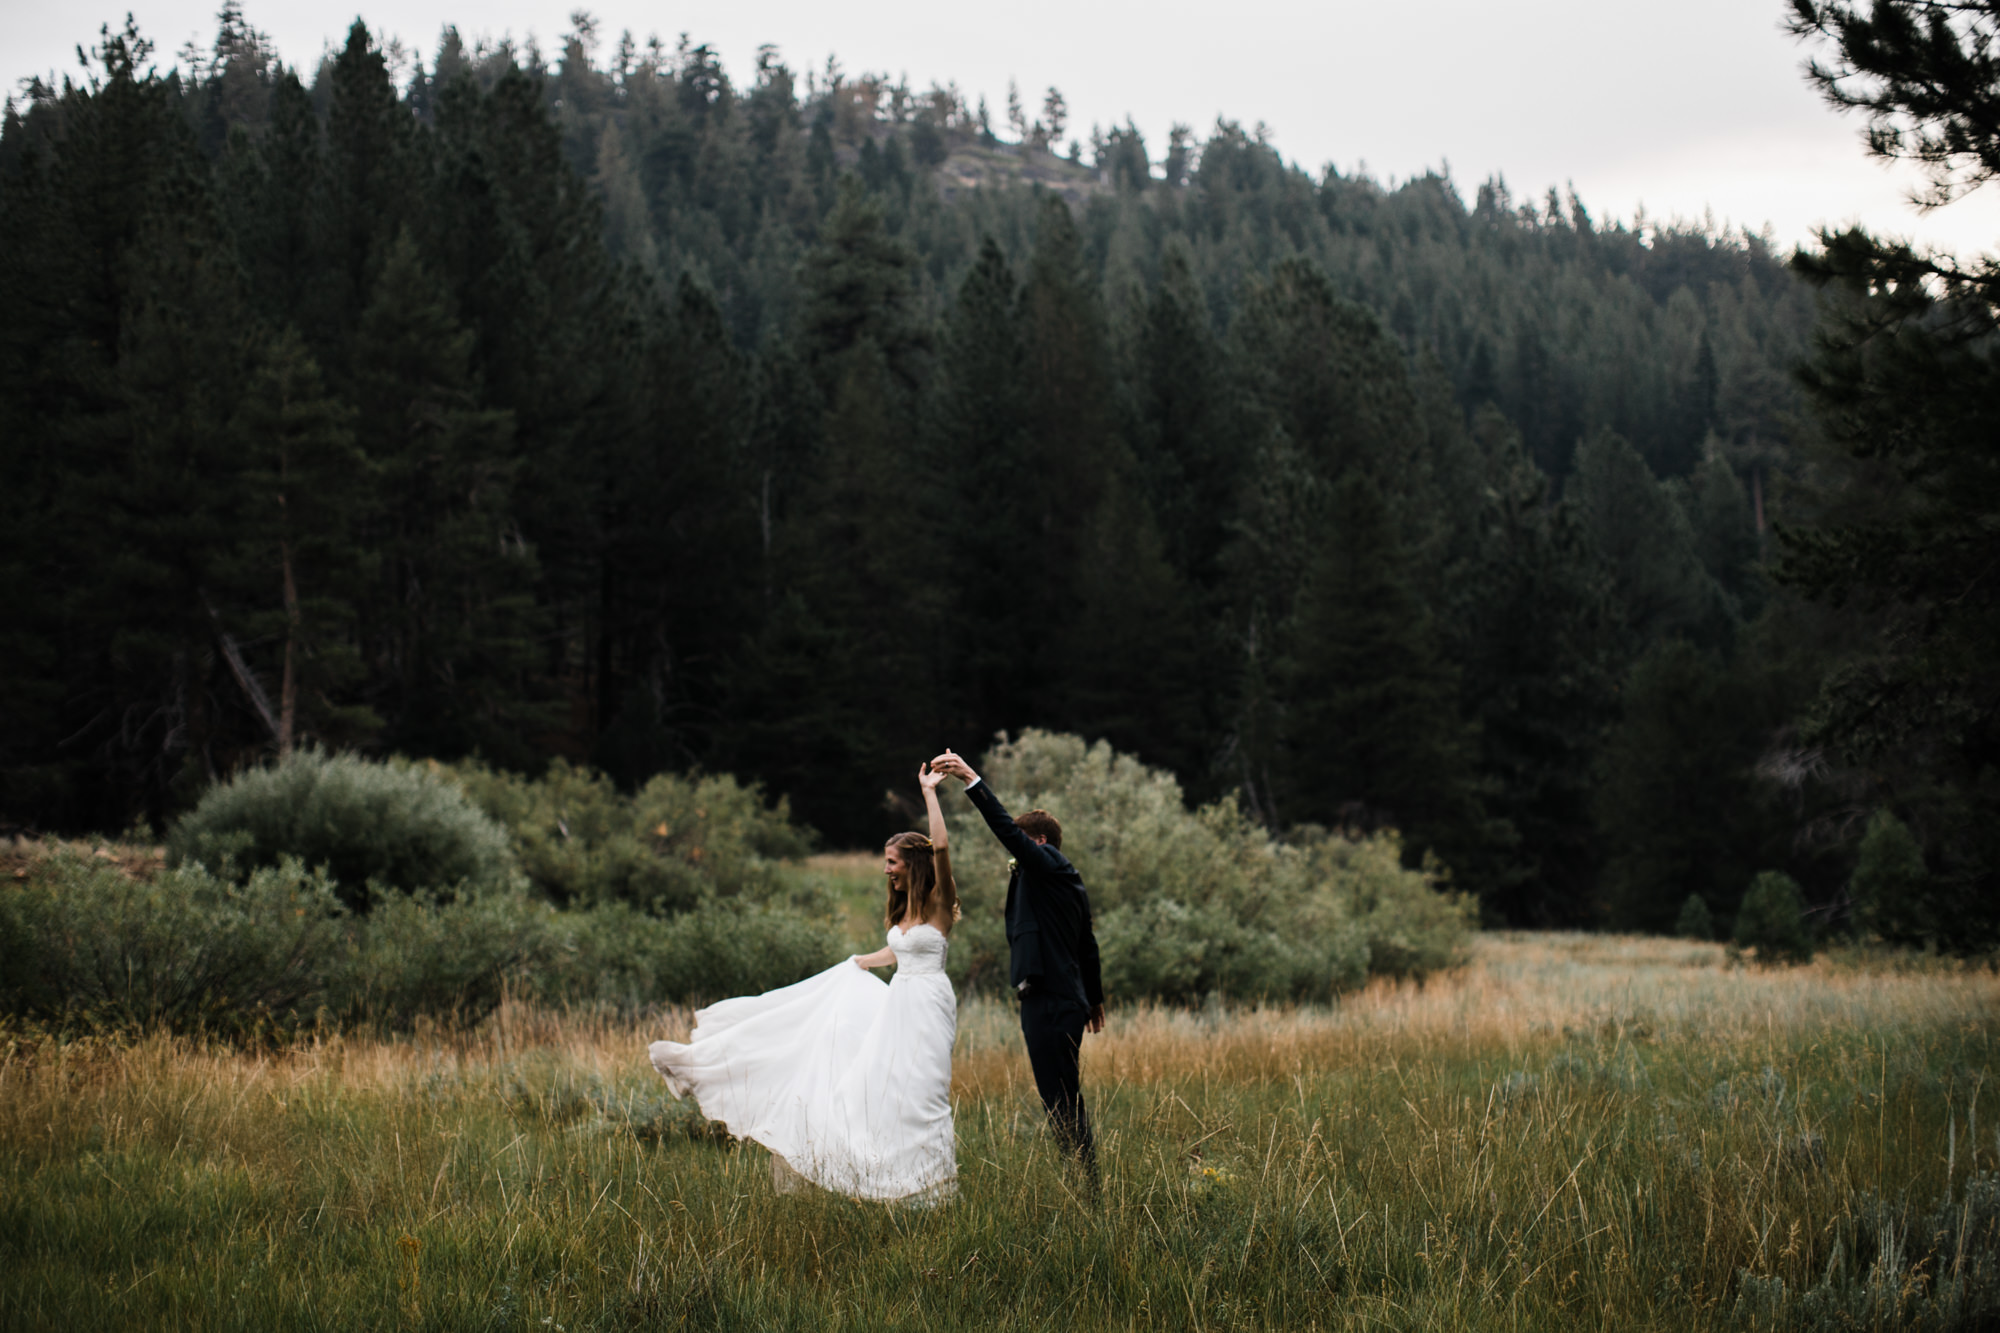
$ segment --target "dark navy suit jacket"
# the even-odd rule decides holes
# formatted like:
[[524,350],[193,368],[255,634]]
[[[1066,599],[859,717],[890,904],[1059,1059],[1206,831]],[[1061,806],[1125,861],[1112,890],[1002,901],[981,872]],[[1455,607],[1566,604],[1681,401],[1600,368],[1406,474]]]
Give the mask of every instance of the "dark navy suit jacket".
[[1018,988],[1025,980],[1033,991],[1072,997],[1091,1009],[1103,1003],[1099,953],[1092,926],[1088,895],[1079,873],[1057,847],[1039,843],[1019,828],[983,779],[965,790],[968,797],[1015,860],[1006,897],[1006,926],[1010,949],[1010,984]]

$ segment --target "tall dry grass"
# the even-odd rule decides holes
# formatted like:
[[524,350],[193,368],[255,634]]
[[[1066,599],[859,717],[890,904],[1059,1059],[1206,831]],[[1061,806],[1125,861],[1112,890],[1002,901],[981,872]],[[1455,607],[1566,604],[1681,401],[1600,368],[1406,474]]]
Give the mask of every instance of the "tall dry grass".
[[479,1029],[387,1039],[330,1035],[263,1052],[164,1036],[58,1043],[11,1032],[0,1060],[0,1322],[8,1327],[341,1328],[1649,1328],[1978,1326],[1996,1249],[1986,1173],[2000,1167],[2000,1120],[1979,1118],[2000,981],[1980,968],[1849,959],[1783,971],[1745,970],[1708,945],[1578,936],[1488,936],[1466,968],[1421,986],[1378,983],[1331,1009],[1126,1009],[1086,1049],[1086,1090],[1099,1127],[1105,1189],[1093,1205],[1052,1157],[1009,1008],[978,1000],[963,1006],[954,1082],[962,1178],[957,1201],[926,1211],[772,1192],[762,1150],[723,1141],[662,1089],[643,1059],[646,1041],[686,1030],[688,1014],[670,1009],[643,1023],[509,1007]]

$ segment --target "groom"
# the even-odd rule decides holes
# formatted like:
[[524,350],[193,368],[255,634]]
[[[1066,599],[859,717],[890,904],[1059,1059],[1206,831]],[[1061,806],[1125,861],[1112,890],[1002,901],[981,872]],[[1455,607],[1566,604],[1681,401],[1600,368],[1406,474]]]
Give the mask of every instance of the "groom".
[[1080,1162],[1093,1186],[1098,1179],[1093,1137],[1080,1092],[1079,1061],[1082,1033],[1102,1031],[1104,1019],[1098,948],[1092,928],[1088,896],[1079,873],[1061,852],[1062,828],[1054,816],[1039,808],[1012,819],[989,788],[962,758],[947,749],[930,767],[963,780],[967,795],[1012,857],[1005,913],[1010,952],[1009,980],[1020,1000],[1022,1029],[1035,1080],[1059,1143]]

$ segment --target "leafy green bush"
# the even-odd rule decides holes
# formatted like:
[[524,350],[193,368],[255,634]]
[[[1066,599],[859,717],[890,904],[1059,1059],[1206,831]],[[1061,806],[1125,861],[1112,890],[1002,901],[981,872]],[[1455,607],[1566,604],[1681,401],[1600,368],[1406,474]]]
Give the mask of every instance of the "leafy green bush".
[[[995,746],[978,767],[1014,812],[1042,805],[1063,820],[1065,853],[1079,866],[1090,889],[1108,993],[1126,998],[1149,996],[1185,1001],[1214,992],[1239,997],[1323,998],[1376,974],[1420,975],[1455,962],[1471,930],[1471,905],[1437,889],[1435,873],[1405,869],[1393,834],[1353,840],[1306,828],[1282,844],[1245,816],[1232,798],[1189,812],[1173,776],[1080,738],[1032,730]],[[993,985],[1005,973],[1006,943],[999,913],[1007,876],[1004,853],[975,813],[962,804],[948,811],[953,821],[954,865],[967,917],[954,935],[952,969],[961,986]]]
[[1857,864],[1849,885],[1855,921],[1858,928],[1895,943],[1937,942],[1949,931],[1946,923],[1937,920],[1929,891],[1931,879],[1919,843],[1906,825],[1891,812],[1879,809],[1870,819],[1860,846]]
[[349,958],[328,990],[343,1018],[403,1028],[421,1015],[472,1023],[490,1013],[508,993],[555,1003],[584,1003],[633,1010],[660,1003],[710,1000],[762,991],[797,981],[836,962],[845,952],[832,921],[788,907],[724,900],[666,919],[617,904],[564,911],[519,893],[437,902],[422,894],[389,901],[355,925]]
[[696,776],[658,775],[633,796],[622,795],[605,775],[557,759],[541,778],[531,779],[471,762],[442,769],[479,807],[507,828],[517,860],[530,881],[553,901],[567,905],[625,903],[664,915],[686,911],[714,896],[766,901],[781,890],[774,861],[803,855],[811,849],[808,834],[791,822],[784,801],[767,808],[758,787],[742,785],[729,775]]
[[1295,928],[1327,934],[1343,925],[1355,931],[1365,947],[1369,975],[1420,977],[1461,963],[1477,918],[1477,905],[1466,896],[1438,889],[1445,877],[1440,868],[1428,861],[1421,871],[1403,866],[1400,842],[1392,832],[1354,839],[1310,830],[1294,831],[1294,843],[1305,851],[1307,895],[1294,907],[1291,923]]
[[505,830],[470,802],[460,788],[433,767],[396,760],[381,762],[311,750],[299,752],[280,765],[248,770],[209,790],[194,809],[175,824],[167,839],[170,865],[201,865],[233,877],[292,858],[329,873],[349,907],[365,911],[380,890],[452,892],[505,890],[518,879]]
[[40,863],[23,885],[0,890],[0,1009],[61,1025],[161,1025],[180,1030],[203,1028],[225,1032],[309,1022],[328,997],[328,964],[344,955],[343,909],[330,879],[289,860],[232,883],[195,864],[171,869],[148,881],[129,878],[112,863],[70,853]]
[[295,1027],[324,1019],[401,1028],[424,1016],[467,1024],[488,1015],[507,994],[635,1009],[668,1001],[709,1000],[787,985],[831,964],[845,953],[832,920],[790,907],[724,900],[672,919],[649,916],[622,905],[562,912],[519,891],[438,899],[427,893],[385,896],[366,917],[347,914],[330,879],[290,861],[233,882],[192,864],[165,871],[150,881],[132,879],[108,862],[71,853],[39,863],[25,884],[0,888],[0,1010],[60,1026],[151,1026],[229,1034]]
[[[1190,907],[1168,897],[1123,905],[1104,915],[1097,927],[1107,995],[1124,998],[1147,996],[1184,1003],[1209,995],[1323,997],[1334,990],[1357,986],[1366,976],[1366,952],[1357,935],[1347,930],[1310,942],[1288,939],[1270,930],[1247,926],[1214,906]],[[1321,944],[1317,951],[1299,945]]]
[[1733,940],[1739,947],[1754,950],[1759,962],[1802,962],[1810,960],[1814,948],[1806,920],[1803,894],[1797,882],[1781,871],[1763,871],[1753,880],[1740,905]]
[[403,1029],[420,1016],[474,1023],[497,1007],[511,988],[525,993],[558,956],[562,938],[555,911],[517,891],[441,900],[425,892],[384,898],[351,932],[345,959],[331,963],[330,993],[341,1018]]
[[[814,903],[787,904],[775,861],[809,849],[785,808],[729,777],[659,777],[628,798],[600,774],[560,762],[534,781],[472,763],[455,767],[307,753],[216,787],[171,831],[168,872],[147,883],[87,858],[58,859],[0,907],[0,1007],[53,1020],[219,1026],[300,1020],[322,1011],[341,1021],[406,1026],[420,1016],[476,1022],[511,992],[626,1006],[751,992],[795,981],[840,957],[838,934]],[[577,910],[559,912],[524,892],[528,883]]]
[[723,900],[671,918],[650,917],[619,904],[557,916],[565,931],[560,954],[540,975],[540,992],[551,997],[630,1009],[661,1002],[697,1002],[757,993],[800,980],[841,959],[847,952],[832,920],[783,906]]
[[1712,914],[1706,902],[1699,894],[1690,893],[1681,908],[1677,918],[1674,933],[1681,938],[1712,941],[1715,937],[1715,927]]

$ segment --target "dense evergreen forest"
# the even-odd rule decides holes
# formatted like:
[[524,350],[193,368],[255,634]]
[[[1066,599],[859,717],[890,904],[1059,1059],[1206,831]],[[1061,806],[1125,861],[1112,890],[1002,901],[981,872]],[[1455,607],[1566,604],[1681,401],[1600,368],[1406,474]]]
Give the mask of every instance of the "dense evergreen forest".
[[1396,827],[1500,921],[1670,928],[1694,894],[1723,922],[1758,871],[1785,869],[1834,920],[1845,913],[1863,827],[1878,812],[1963,894],[1990,896],[1990,861],[1965,835],[1991,807],[1991,761],[1872,757],[1827,731],[1826,683],[1874,650],[1883,624],[1773,576],[1777,532],[1852,509],[1859,482],[1799,374],[1828,301],[1756,235],[1596,222],[1576,197],[1516,200],[1503,185],[1307,174],[1234,123],[1149,146],[1130,125],[1066,138],[1061,94],[996,118],[951,89],[790,68],[770,49],[740,82],[707,47],[603,40],[582,17],[558,54],[444,38],[428,64],[383,48],[360,22],[314,72],[285,68],[231,3],[213,45],[162,72],[139,32],[105,30],[88,75],[10,103],[0,141],[0,477],[12,520],[0,536],[0,810],[17,828],[109,828],[171,816],[219,776],[304,745],[539,767],[561,755],[635,786],[661,770],[727,771],[760,781],[837,845],[864,843],[906,820],[916,761],[1031,725],[1083,734],[1172,769],[1195,798],[1235,797],[1268,826]]

